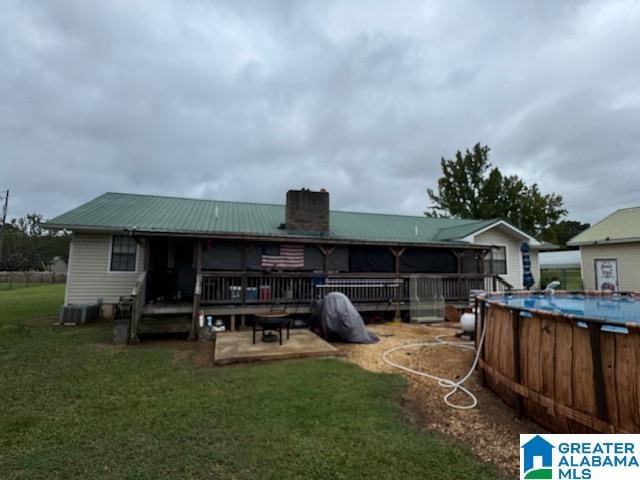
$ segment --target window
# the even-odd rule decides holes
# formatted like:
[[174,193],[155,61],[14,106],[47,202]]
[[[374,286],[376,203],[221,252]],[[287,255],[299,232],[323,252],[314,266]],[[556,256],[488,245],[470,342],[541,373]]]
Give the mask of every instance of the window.
[[126,236],[113,236],[112,243],[110,266],[110,271],[134,272],[136,269],[136,259],[137,245],[134,238]]
[[486,256],[484,260],[485,264],[484,267],[485,273],[500,274],[507,274],[506,247],[501,246],[499,247],[492,247],[490,252]]

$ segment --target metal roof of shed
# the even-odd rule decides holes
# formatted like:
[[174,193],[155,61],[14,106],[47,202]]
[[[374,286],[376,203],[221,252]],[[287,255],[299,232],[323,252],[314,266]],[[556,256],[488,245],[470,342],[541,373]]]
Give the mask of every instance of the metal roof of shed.
[[631,207],[617,210],[602,220],[576,236],[569,241],[567,245],[580,245],[598,243],[613,243],[640,242],[640,207]]
[[539,265],[541,269],[578,269],[581,267],[580,254],[580,250],[563,250],[565,251],[543,252],[539,253]]
[[330,211],[330,231],[326,233],[289,231],[280,227],[285,221],[285,205],[219,201],[109,192],[46,222],[45,227],[78,230],[136,231],[140,232],[192,234],[225,234],[239,236],[255,236],[328,239],[333,240],[353,240],[408,243],[452,243],[473,232],[489,226],[498,220],[467,220],[383,214]]

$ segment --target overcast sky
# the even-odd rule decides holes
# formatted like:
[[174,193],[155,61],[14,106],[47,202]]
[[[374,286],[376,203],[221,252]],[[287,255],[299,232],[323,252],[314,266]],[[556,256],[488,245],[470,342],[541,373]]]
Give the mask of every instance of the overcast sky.
[[52,217],[108,191],[283,203],[287,188],[327,188],[334,209],[421,214],[429,203],[425,191],[440,175],[439,159],[480,142],[492,147],[491,161],[507,173],[514,173],[540,185],[542,191],[562,194],[572,219],[594,222],[615,209],[640,203],[640,1],[436,1],[242,1],[120,1],[4,0],[0,17],[0,190],[11,188],[10,216],[36,211]]

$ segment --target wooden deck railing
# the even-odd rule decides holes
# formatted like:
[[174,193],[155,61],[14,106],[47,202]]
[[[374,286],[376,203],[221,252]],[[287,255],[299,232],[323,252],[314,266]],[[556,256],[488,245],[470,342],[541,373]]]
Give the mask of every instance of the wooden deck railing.
[[331,274],[326,276],[311,273],[209,272],[203,272],[200,304],[204,305],[231,304],[309,303],[333,291],[341,292],[357,303],[392,302],[430,299],[437,297],[450,301],[463,301],[468,299],[470,290],[486,290],[497,291],[495,277],[476,274],[402,274],[398,276],[391,274],[368,273],[360,274]]

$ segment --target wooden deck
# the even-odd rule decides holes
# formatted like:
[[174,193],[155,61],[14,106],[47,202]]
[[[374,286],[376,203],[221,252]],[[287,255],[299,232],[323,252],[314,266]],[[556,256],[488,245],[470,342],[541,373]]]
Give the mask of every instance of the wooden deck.
[[140,334],[189,332],[191,340],[197,338],[198,317],[199,313],[228,318],[227,326],[232,332],[245,323],[247,317],[270,309],[285,310],[291,315],[308,315],[314,301],[323,297],[330,292],[339,292],[347,295],[360,312],[393,312],[397,318],[411,309],[411,303],[427,301],[442,302],[456,305],[468,303],[469,292],[475,289],[495,291],[499,286],[505,289],[505,284],[498,276],[478,274],[384,274],[377,273],[357,274],[334,274],[319,278],[308,273],[254,273],[250,272],[232,273],[225,272],[205,273],[198,271],[192,301],[179,303],[163,303],[146,304],[147,271],[140,275],[132,294],[133,302],[128,339],[134,343]]
[[[271,308],[284,309],[290,314],[308,314],[310,310],[310,304],[288,304],[273,306],[275,304],[263,303],[261,304],[233,305],[201,305],[199,310],[206,315],[231,316],[232,315],[253,315],[257,313],[267,311]],[[151,305],[145,305],[142,310],[142,315],[191,315],[193,311],[193,306],[189,304],[155,304]],[[402,302],[398,304],[386,302],[378,302],[360,303],[356,304],[357,309],[362,312],[379,311],[395,311],[399,304],[401,310],[409,310],[409,303]]]
[[277,342],[269,343],[261,341],[259,333],[256,344],[252,344],[252,331],[232,332],[225,332],[217,334],[214,350],[214,364],[219,365],[225,365],[234,363],[277,360],[297,358],[334,356],[339,353],[334,347],[307,329],[295,329],[291,331],[289,340],[284,340],[282,346]]

